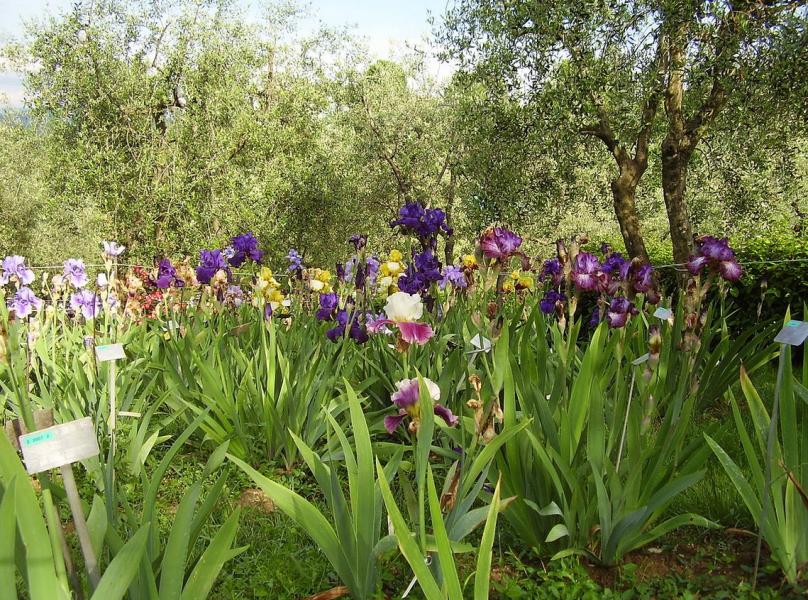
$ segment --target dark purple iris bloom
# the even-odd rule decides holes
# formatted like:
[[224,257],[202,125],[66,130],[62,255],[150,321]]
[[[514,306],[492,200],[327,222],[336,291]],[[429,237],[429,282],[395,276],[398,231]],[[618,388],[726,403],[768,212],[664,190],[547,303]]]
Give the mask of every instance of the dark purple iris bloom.
[[316,314],[316,318],[322,321],[331,320],[338,306],[338,298],[336,293],[329,293],[327,294],[320,294],[319,302],[320,306]]
[[424,275],[425,279],[429,281],[439,281],[442,277],[440,272],[441,268],[441,264],[432,250],[428,249],[419,254],[415,254],[414,259],[415,268]]
[[512,231],[499,227],[494,227],[486,230],[482,235],[480,239],[480,247],[485,257],[491,259],[504,260],[512,256],[517,250],[522,242],[522,238]]
[[557,286],[560,284],[563,277],[563,269],[560,261],[557,257],[552,259],[549,259],[544,262],[540,275],[540,280],[544,281],[549,278],[553,286]]
[[440,288],[443,289],[450,283],[457,288],[466,288],[468,284],[466,277],[461,267],[454,265],[449,265],[444,269],[443,276],[439,284]]
[[356,267],[356,272],[354,278],[354,282],[356,289],[363,289],[365,285],[366,281],[366,267],[363,263],[359,262]]
[[333,342],[336,342],[343,337],[350,321],[349,337],[359,343],[365,343],[369,338],[365,327],[361,324],[357,318],[350,319],[354,313],[349,314],[346,309],[340,309],[336,315],[336,326],[326,332],[326,336]]
[[729,246],[728,238],[717,239],[711,236],[704,236],[696,242],[698,254],[691,257],[686,265],[689,272],[693,275],[698,275],[706,267],[713,273],[717,272],[724,279],[730,281],[738,281],[742,275],[742,270],[736,259],[734,251]]
[[[339,282],[345,282],[346,278],[348,274],[346,271],[346,266],[341,263],[336,263],[336,276]],[[348,262],[349,266],[350,266],[350,261]]]
[[270,320],[271,317],[273,313],[272,309],[271,304],[270,302],[266,302],[264,308],[264,320],[266,321]]
[[158,264],[158,272],[153,284],[160,289],[168,289],[173,285],[176,287],[184,287],[184,281],[177,277],[177,272],[169,258],[163,258]]
[[633,274],[633,286],[634,290],[641,293],[645,293],[652,289],[654,284],[653,277],[653,269],[651,265],[647,264],[643,264],[636,268]]
[[302,260],[302,256],[294,249],[290,249],[286,257],[290,264],[287,270],[291,272],[294,271],[301,271],[303,268]]
[[606,319],[610,327],[615,328],[621,328],[626,325],[629,315],[637,314],[637,310],[631,302],[626,297],[617,297],[612,300],[607,311]]
[[601,321],[601,312],[596,308],[593,312],[588,324],[591,327],[597,327]]
[[443,210],[426,208],[419,202],[412,202],[404,205],[399,211],[399,218],[390,222],[390,228],[400,227],[401,233],[409,233],[418,237],[424,248],[436,246],[436,237],[440,232],[450,236],[452,232],[446,222],[446,216]]
[[429,282],[426,278],[423,273],[418,272],[413,269],[412,265],[410,265],[404,275],[398,278],[397,284],[400,290],[409,294],[416,294],[421,292],[428,288]]
[[420,232],[421,224],[425,214],[425,208],[419,202],[407,203],[399,209],[399,218],[390,222],[391,229],[398,226],[405,230],[410,230],[418,234]]
[[200,263],[196,270],[197,278],[201,284],[209,284],[216,272],[220,270],[224,270],[229,273],[228,264],[224,256],[220,250],[202,250],[200,253]]
[[350,237],[348,241],[352,244],[357,252],[361,251],[365,247],[367,243],[368,236],[365,234],[355,234]]
[[593,254],[586,252],[580,252],[575,258],[574,267],[572,273],[572,279],[579,289],[583,291],[592,291],[596,289],[598,285],[597,273],[601,266],[598,260]]
[[[601,269],[604,273],[611,274],[616,271],[618,274],[622,273],[625,267],[627,273],[628,260],[627,262],[619,252],[614,252],[607,255],[601,267]],[[626,275],[620,275],[622,279]]]
[[540,310],[545,314],[552,314],[555,312],[556,304],[560,302],[565,302],[566,298],[564,294],[552,289],[546,292],[540,303]]
[[727,238],[718,239],[711,236],[705,236],[697,242],[701,254],[709,259],[720,261],[727,261],[734,258],[734,253],[729,246],[729,242]]
[[424,223],[427,230],[431,234],[436,234],[441,231],[443,231],[448,235],[452,235],[453,231],[446,223],[446,213],[441,209],[439,208],[425,209]]
[[230,265],[234,267],[240,267],[248,258],[256,263],[260,262],[263,256],[263,252],[258,247],[258,241],[251,232],[247,232],[232,238],[233,255],[229,260]]

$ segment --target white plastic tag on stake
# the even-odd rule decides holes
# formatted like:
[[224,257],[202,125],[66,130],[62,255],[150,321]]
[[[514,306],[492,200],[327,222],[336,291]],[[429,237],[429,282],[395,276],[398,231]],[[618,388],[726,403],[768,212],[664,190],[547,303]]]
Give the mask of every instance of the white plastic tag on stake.
[[466,353],[469,354],[483,352],[487,353],[491,350],[492,344],[490,340],[486,338],[481,336],[480,334],[476,334],[470,341],[471,345],[476,349]]
[[89,416],[85,418],[57,425],[20,436],[19,441],[27,471],[32,474],[56,468],[99,455],[99,448],[92,420]]
[[775,342],[794,346],[802,345],[808,337],[808,322],[793,320],[789,320],[774,339]]
[[112,344],[96,346],[96,357],[99,362],[103,362],[112,361],[125,358],[126,356],[122,344],[118,343],[119,344]]
[[673,312],[669,308],[663,307],[658,307],[653,314],[653,316],[658,318],[662,320],[667,320],[673,316]]
[[644,363],[648,361],[650,356],[648,352],[632,361],[632,365],[636,366]]

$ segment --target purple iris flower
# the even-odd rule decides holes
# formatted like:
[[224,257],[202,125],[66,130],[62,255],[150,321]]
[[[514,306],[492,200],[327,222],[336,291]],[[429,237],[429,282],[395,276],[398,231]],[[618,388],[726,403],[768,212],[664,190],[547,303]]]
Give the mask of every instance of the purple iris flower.
[[291,272],[292,271],[301,271],[303,268],[302,260],[302,256],[294,249],[290,249],[286,257],[290,264],[287,270]]
[[450,283],[457,288],[467,288],[468,282],[462,269],[460,266],[450,265],[444,269],[442,278],[439,284],[440,288],[443,289]]
[[555,312],[556,305],[557,303],[566,301],[566,296],[558,291],[551,289],[546,292],[540,303],[540,310],[545,314],[551,314]]
[[577,287],[583,291],[592,291],[596,289],[598,285],[598,280],[597,273],[601,266],[598,260],[593,254],[586,252],[581,252],[575,256],[574,267],[572,271],[572,278]]
[[64,262],[64,268],[63,272],[65,279],[66,277],[75,288],[83,288],[88,282],[88,278],[83,260],[79,259],[69,259]]
[[25,260],[23,256],[14,255],[5,257],[2,263],[3,272],[0,276],[0,285],[6,285],[11,278],[16,278],[22,286],[28,286],[36,279],[33,271],[25,266]]
[[596,327],[601,321],[601,312],[596,308],[593,312],[591,317],[588,323],[589,327]]
[[[391,395],[391,400],[398,409],[398,414],[385,417],[384,424],[387,431],[391,433],[400,426],[404,418],[409,416],[415,420],[420,418],[419,404],[420,400],[420,386],[418,378],[404,380],[397,383],[397,391]],[[439,403],[440,397],[440,390],[435,383],[427,379],[425,382],[432,401],[434,414],[440,417],[452,428],[459,423],[459,418],[451,412],[451,410]]]
[[720,261],[727,261],[734,258],[734,253],[729,246],[729,242],[727,238],[718,239],[711,236],[705,236],[697,242],[701,254],[709,259]]
[[359,322],[358,318],[350,318],[356,313],[350,313],[344,309],[339,309],[336,315],[336,326],[326,332],[326,336],[333,342],[336,342],[344,336],[350,321],[349,337],[359,343],[365,343],[369,339],[368,334],[364,326]]
[[11,303],[11,307],[18,318],[25,318],[35,311],[41,308],[43,301],[37,297],[31,289],[27,287],[21,287],[16,292]]
[[89,290],[83,289],[71,295],[70,304],[73,311],[77,313],[80,311],[84,318],[88,320],[95,318],[102,310],[102,302],[100,296]]
[[264,253],[258,247],[258,241],[250,231],[236,236],[231,239],[232,247],[234,251],[233,256],[229,258],[230,265],[234,267],[239,267],[248,259],[257,263],[261,261]]
[[323,321],[331,320],[334,316],[334,314],[338,306],[338,298],[336,293],[329,293],[327,294],[321,294],[319,299],[320,307],[316,314],[316,319]]
[[634,270],[633,277],[633,286],[634,290],[641,293],[645,293],[652,289],[654,284],[653,277],[653,269],[651,265],[647,264],[643,264]]
[[160,289],[168,289],[173,285],[179,288],[185,285],[183,280],[178,277],[176,269],[172,264],[169,258],[163,258],[158,264],[158,272],[153,284]]
[[626,325],[629,315],[633,314],[637,314],[637,310],[631,302],[626,297],[617,297],[612,300],[607,311],[606,319],[610,327],[615,328],[621,328]]
[[522,238],[512,231],[501,227],[494,227],[486,230],[482,235],[479,242],[482,251],[485,257],[491,259],[504,260],[515,254],[522,242]]
[[200,263],[196,270],[197,278],[201,284],[209,284],[211,280],[217,271],[222,270],[229,272],[228,264],[221,250],[202,250],[200,253]]
[[371,256],[366,259],[367,269],[367,277],[371,284],[375,284],[379,270],[380,266],[380,261],[375,257]]
[[624,280],[628,277],[631,265],[631,262],[627,260],[618,252],[613,252],[606,255],[606,257],[601,267],[601,271],[612,276],[614,278],[620,280]]
[[698,275],[703,269],[707,265],[708,261],[707,257],[700,255],[691,256],[686,266],[689,272],[693,275]]
[[428,281],[439,281],[442,277],[440,272],[441,268],[441,264],[431,249],[427,249],[421,253],[414,255],[414,264],[416,269],[423,274],[424,278]]
[[556,258],[545,260],[539,277],[542,282],[549,278],[553,286],[557,286],[560,284],[563,277],[563,269],[560,260]]
[[719,271],[721,275],[725,280],[734,282],[739,280],[743,273],[742,269],[736,260],[727,260],[719,262]]
[[730,281],[738,281],[742,275],[742,269],[738,263],[734,251],[730,248],[728,238],[717,239],[711,236],[705,236],[696,241],[698,253],[690,257],[686,265],[689,272],[693,275],[699,275],[706,266],[713,273],[717,272],[724,279]]
[[244,293],[242,289],[239,285],[229,285],[226,292],[226,300],[234,306],[238,307],[242,305],[244,300]]
[[399,290],[411,294],[417,294],[425,290],[429,287],[429,282],[423,273],[418,272],[414,270],[413,265],[409,265],[404,274],[398,279],[397,283]]
[[436,237],[440,232],[450,236],[452,232],[446,222],[446,216],[443,210],[426,208],[419,202],[412,202],[404,205],[399,211],[399,218],[390,222],[390,228],[400,227],[400,232],[413,234],[421,240],[423,247],[433,247],[436,243]]

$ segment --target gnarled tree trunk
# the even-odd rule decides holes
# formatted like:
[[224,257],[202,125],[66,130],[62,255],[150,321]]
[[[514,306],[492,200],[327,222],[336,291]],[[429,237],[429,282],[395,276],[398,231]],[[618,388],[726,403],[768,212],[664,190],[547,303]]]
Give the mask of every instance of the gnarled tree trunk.
[[669,134],[663,142],[661,151],[663,195],[666,207],[673,250],[674,263],[686,263],[693,250],[693,236],[688,206],[685,193],[688,167],[692,152],[688,144],[684,143],[673,135]]
[[638,257],[647,261],[648,257],[646,247],[643,239],[635,201],[636,190],[645,167],[632,159],[619,166],[620,171],[619,175],[611,181],[611,187],[615,213],[627,251],[630,257]]

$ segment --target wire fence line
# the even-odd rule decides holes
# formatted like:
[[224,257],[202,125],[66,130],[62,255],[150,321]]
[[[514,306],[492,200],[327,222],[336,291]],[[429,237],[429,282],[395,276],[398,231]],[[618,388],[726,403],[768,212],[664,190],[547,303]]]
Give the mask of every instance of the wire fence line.
[[[740,266],[746,266],[760,264],[769,264],[771,265],[793,263],[808,263],[808,257],[803,258],[798,258],[774,260],[739,261]],[[662,269],[673,268],[679,270],[685,270],[688,263],[674,263],[658,265],[651,263],[653,268],[658,269]],[[33,270],[48,270],[63,269],[64,265],[43,265],[39,266],[28,266]],[[117,267],[140,267],[145,269],[154,268],[141,263],[117,263]],[[108,266],[104,263],[97,263],[93,264],[86,264],[85,267],[89,269]],[[289,277],[289,273],[273,273],[273,277]],[[249,271],[241,271],[233,270],[232,272],[236,274],[253,274]]]

